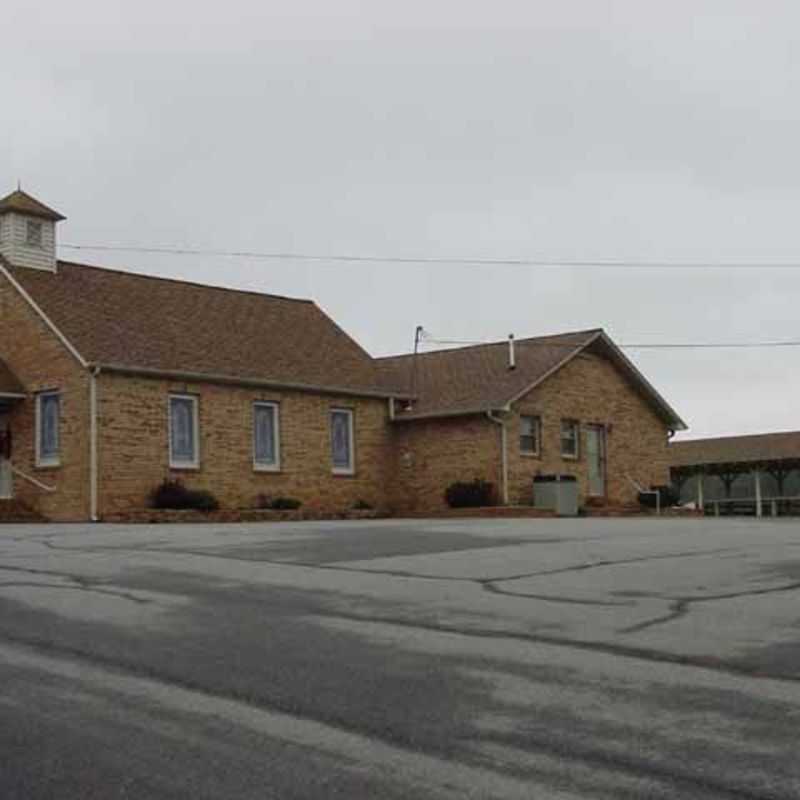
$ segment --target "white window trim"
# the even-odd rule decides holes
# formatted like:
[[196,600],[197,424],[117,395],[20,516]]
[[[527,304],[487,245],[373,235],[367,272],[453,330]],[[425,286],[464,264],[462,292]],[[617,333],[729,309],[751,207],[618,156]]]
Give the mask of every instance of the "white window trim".
[[330,425],[331,459],[333,459],[333,418],[334,414],[341,413],[346,414],[348,419],[348,432],[350,463],[347,467],[343,467],[332,465],[332,472],[336,475],[355,475],[356,469],[355,439],[354,432],[354,411],[350,408],[338,407],[330,408],[330,413],[329,417]]
[[[542,423],[541,416],[536,414],[520,414],[519,451],[522,456],[537,457],[541,456],[541,443]],[[534,435],[536,446],[534,450],[526,450],[522,448],[521,440],[523,435],[522,430],[522,418],[529,418],[534,420]]]
[[[560,438],[561,459],[576,461],[580,459],[581,445],[581,426],[578,420],[571,419],[561,419]],[[565,453],[563,447],[563,427],[565,423],[569,423],[575,430],[575,453]]]
[[[200,468],[199,410],[199,399],[196,395],[181,393],[169,393],[167,401],[168,433],[169,464],[171,469],[186,470],[196,470]],[[195,457],[191,461],[177,460],[173,457],[172,446],[173,441],[172,432],[172,399],[189,400],[192,404],[192,413],[195,450]]]
[[[35,435],[36,439],[35,450],[35,461],[36,467],[42,468],[57,467],[61,465],[61,410],[60,392],[56,390],[48,390],[36,393],[35,410]],[[42,400],[47,397],[52,397],[54,396],[59,398],[59,404],[58,427],[56,432],[57,442],[57,455],[43,458],[41,451],[42,413]]]
[[[280,407],[279,403],[272,401],[256,401],[253,403],[252,426],[253,448],[253,469],[257,472],[281,472],[281,439],[280,416]],[[275,462],[272,464],[257,461],[256,444],[256,408],[267,407],[274,409],[274,432]]]

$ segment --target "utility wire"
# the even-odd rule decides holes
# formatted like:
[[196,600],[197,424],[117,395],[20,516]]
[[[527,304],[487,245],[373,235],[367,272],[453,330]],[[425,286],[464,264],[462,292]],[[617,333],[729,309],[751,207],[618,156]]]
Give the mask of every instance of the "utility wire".
[[[230,251],[193,248],[156,247],[114,245],[60,244],[63,249],[126,252],[188,256],[208,256],[281,260],[326,261],[357,263],[427,264],[448,265],[558,267],[567,268],[658,269],[764,269],[798,270],[800,263],[748,262],[672,262],[668,261],[588,260],[500,259],[379,256],[366,256],[335,254],[324,255],[288,252]],[[755,349],[800,347],[800,340],[783,341],[674,343],[626,343],[618,345],[621,349]],[[498,344],[497,341],[437,339],[422,331],[422,340],[431,344],[458,345]],[[530,342],[523,339],[520,343],[573,349],[575,344],[551,342]]]
[[584,260],[533,258],[472,258],[414,257],[382,255],[321,254],[293,252],[234,251],[194,248],[124,245],[60,244],[60,248],[77,251],[128,252],[135,253],[185,256],[205,256],[272,260],[359,263],[417,264],[422,265],[501,266],[547,268],[649,269],[735,269],[755,269],[800,270],[800,262],[743,261],[739,262],[644,260],[616,260],[612,259]]
[[[788,341],[737,342],[663,343],[630,343],[616,344],[620,349],[656,349],[660,350],[673,349],[753,349],[800,347],[800,340]],[[424,343],[440,345],[464,345],[469,346],[493,344],[497,345],[507,343],[502,340],[474,340],[440,339],[425,336]],[[571,350],[577,346],[576,342],[568,343],[562,342],[532,341],[524,339],[516,339],[515,344],[526,346],[538,346],[551,348],[558,347]]]

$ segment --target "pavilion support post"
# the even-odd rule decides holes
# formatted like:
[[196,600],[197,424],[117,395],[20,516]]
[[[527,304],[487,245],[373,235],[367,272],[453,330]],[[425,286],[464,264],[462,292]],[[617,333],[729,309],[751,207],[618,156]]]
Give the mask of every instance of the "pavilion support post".
[[762,517],[762,500],[761,477],[760,469],[755,469],[753,472],[753,476],[755,488],[756,506],[756,517]]
[[703,472],[698,472],[697,477],[697,507],[700,511],[704,511],[704,499]]
[[733,472],[722,472],[718,475],[723,481],[726,499],[731,499],[732,493],[732,488],[733,484],[739,476],[739,473]]

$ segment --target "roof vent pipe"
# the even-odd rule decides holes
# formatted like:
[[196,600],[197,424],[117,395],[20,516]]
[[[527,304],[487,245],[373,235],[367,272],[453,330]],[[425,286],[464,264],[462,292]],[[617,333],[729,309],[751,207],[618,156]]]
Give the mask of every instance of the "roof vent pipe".
[[515,344],[514,333],[509,334],[509,369],[513,371],[516,367]]

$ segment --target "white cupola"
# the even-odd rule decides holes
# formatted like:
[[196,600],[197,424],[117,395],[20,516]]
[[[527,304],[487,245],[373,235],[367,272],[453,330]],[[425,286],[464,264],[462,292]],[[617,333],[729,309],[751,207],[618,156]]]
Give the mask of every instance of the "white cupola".
[[0,254],[14,266],[57,272],[56,248],[56,225],[66,218],[18,188],[18,189],[0,200]]

